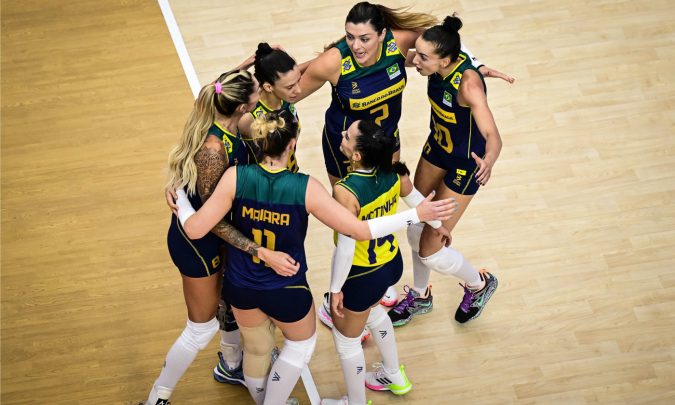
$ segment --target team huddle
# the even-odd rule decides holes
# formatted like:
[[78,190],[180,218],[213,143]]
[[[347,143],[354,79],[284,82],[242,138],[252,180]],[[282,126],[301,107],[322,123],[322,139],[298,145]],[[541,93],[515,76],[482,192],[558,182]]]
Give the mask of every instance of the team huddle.
[[[455,313],[456,322],[465,323],[479,316],[497,287],[497,278],[485,270],[476,270],[462,254],[450,246],[450,233],[480,187],[488,182],[503,144],[487,102],[484,77],[496,77],[511,82],[515,79],[481,64],[460,42],[461,21],[453,15],[440,22],[434,16],[363,2],[354,5],[346,17],[345,36],[329,46],[317,57],[300,65],[280,47],[261,43],[253,56],[202,88],[176,147],[170,153],[167,201],[173,212],[167,238],[170,255],[181,274],[188,313],[187,326],[168,352],[164,365],[147,398],[146,405],[166,404],[178,382],[196,356],[220,330],[220,353],[213,375],[217,381],[246,386],[255,404],[285,404],[316,346],[316,317],[331,328],[348,393],[342,399],[321,399],[322,404],[367,405],[366,388],[405,396],[413,387],[399,359],[393,327],[406,325],[414,316],[431,311],[433,304],[429,280],[431,271],[460,278],[465,294]],[[406,67],[413,67],[428,80],[427,93],[430,105],[430,131],[413,177],[399,160],[402,95],[407,83]],[[303,173],[295,154],[302,124],[296,104],[328,82],[333,87],[322,136],[324,161],[332,188],[332,195],[313,177]],[[306,276],[308,269],[304,245],[310,213],[335,232],[336,245],[331,265],[330,287],[317,311]],[[402,277],[403,263],[395,231],[406,228],[412,252],[414,283],[399,302],[394,286]],[[367,371],[361,342],[370,335],[383,359],[373,371]],[[278,327],[285,339],[280,351],[275,347],[274,334]],[[397,209],[401,199],[410,210]]]

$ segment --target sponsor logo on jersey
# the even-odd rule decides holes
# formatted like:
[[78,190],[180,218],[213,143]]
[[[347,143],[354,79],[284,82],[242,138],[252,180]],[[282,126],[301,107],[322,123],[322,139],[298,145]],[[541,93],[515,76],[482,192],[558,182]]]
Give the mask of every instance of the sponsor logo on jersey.
[[452,95],[446,90],[443,95],[443,104],[448,105],[446,106],[452,107]]
[[384,101],[401,94],[406,84],[404,78],[395,84],[381,91],[364,98],[358,99],[349,98],[350,108],[353,110],[364,110],[369,108],[376,104]]
[[462,74],[461,72],[456,72],[453,76],[451,80],[451,82],[452,86],[457,90],[461,82]]
[[345,75],[352,72],[356,70],[356,68],[350,55],[346,57],[341,60],[341,75]]
[[358,87],[358,83],[356,82],[351,82],[352,94],[360,94],[361,91],[360,90]]
[[400,52],[399,51],[394,39],[389,40],[387,43],[385,55],[387,56],[391,56],[395,55]]
[[430,98],[429,97],[429,101],[432,108],[432,110],[435,114],[437,116],[444,121],[449,123],[453,123],[453,124],[457,123],[455,114],[451,112],[448,112],[444,110]]
[[386,70],[390,80],[392,80],[397,77],[401,74],[398,64],[394,64],[394,65],[389,66]]

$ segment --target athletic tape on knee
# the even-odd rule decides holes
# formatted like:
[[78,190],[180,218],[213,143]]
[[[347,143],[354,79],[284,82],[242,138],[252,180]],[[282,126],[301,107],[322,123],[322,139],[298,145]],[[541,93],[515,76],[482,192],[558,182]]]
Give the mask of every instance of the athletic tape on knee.
[[185,348],[194,352],[197,352],[206,348],[209,343],[218,331],[218,322],[215,317],[206,323],[196,323],[189,320],[179,339]]
[[262,324],[255,327],[245,327],[240,325],[240,330],[245,356],[243,367],[244,374],[254,378],[263,378],[268,374],[271,360],[271,352],[274,346],[274,329],[271,321],[267,319]]
[[372,308],[369,315],[366,323],[369,329],[374,331],[388,316],[382,307],[378,305],[377,307]]
[[462,254],[450,247],[442,247],[439,251],[427,257],[420,257],[421,261],[430,269],[439,273],[447,275],[451,275],[457,273],[461,268],[464,262],[464,258]]
[[422,232],[424,228],[424,224],[420,223],[418,224],[412,225],[407,228],[407,238],[412,250],[415,252],[419,252],[420,241]]
[[309,362],[313,353],[317,339],[316,331],[313,336],[308,339],[300,341],[293,341],[286,339],[284,346],[278,359],[280,359],[293,366],[301,369]]
[[358,355],[362,353],[363,349],[361,344],[361,340],[360,336],[355,338],[350,338],[343,335],[334,327],[332,331],[334,341],[338,354],[341,359],[348,359]]

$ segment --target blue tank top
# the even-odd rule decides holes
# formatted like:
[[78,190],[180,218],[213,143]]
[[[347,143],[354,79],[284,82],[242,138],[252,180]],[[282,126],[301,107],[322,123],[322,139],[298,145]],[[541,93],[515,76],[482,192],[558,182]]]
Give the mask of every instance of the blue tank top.
[[383,128],[386,135],[395,137],[398,144],[398,123],[401,116],[402,93],[406,85],[407,77],[404,64],[406,59],[397,46],[391,31],[387,29],[379,58],[374,65],[367,67],[361,66],[357,63],[344,38],[335,45],[341,54],[341,72],[336,85],[332,87],[332,102],[326,113],[326,124],[334,131],[346,130],[352,122],[362,119],[372,120]]
[[233,284],[241,287],[259,290],[277,289],[294,283],[301,279],[307,270],[307,265],[304,246],[308,223],[308,215],[305,205],[305,196],[309,176],[301,173],[291,173],[285,168],[278,171],[270,171],[259,165],[237,166],[236,192],[231,211],[232,215],[231,223],[244,235],[260,245],[272,250],[286,252],[300,264],[300,269],[294,276],[284,277],[277,274],[259,259],[228,245],[227,260],[228,277]]
[[484,79],[477,69],[471,64],[471,60],[467,54],[460,52],[459,56],[460,64],[444,78],[437,73],[428,77],[428,96],[431,108],[430,130],[438,145],[450,155],[471,159],[471,151],[475,152],[479,156],[483,156],[485,152],[485,139],[480,132],[472,114],[471,108],[467,106],[461,106],[457,100],[459,86],[464,72],[469,69],[478,73],[486,90]]

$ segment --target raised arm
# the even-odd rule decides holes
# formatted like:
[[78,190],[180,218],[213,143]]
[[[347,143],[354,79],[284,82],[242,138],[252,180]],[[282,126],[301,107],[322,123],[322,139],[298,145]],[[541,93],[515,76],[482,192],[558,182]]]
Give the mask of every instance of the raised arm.
[[491,174],[491,170],[499,155],[502,147],[502,141],[493,116],[487,102],[487,97],[484,90],[482,82],[477,74],[471,71],[465,71],[460,84],[458,102],[463,105],[467,105],[471,108],[472,114],[481,133],[486,140],[486,152],[484,157],[481,157],[472,152],[472,156],[479,166],[479,170],[476,174],[476,179],[481,185],[485,185],[489,179]]
[[310,62],[304,62],[301,66],[306,67],[300,79],[299,84],[301,91],[296,102],[300,101],[316,91],[320,88],[327,82],[336,83],[340,73],[340,64],[341,60],[338,48],[330,48],[314,59]]

